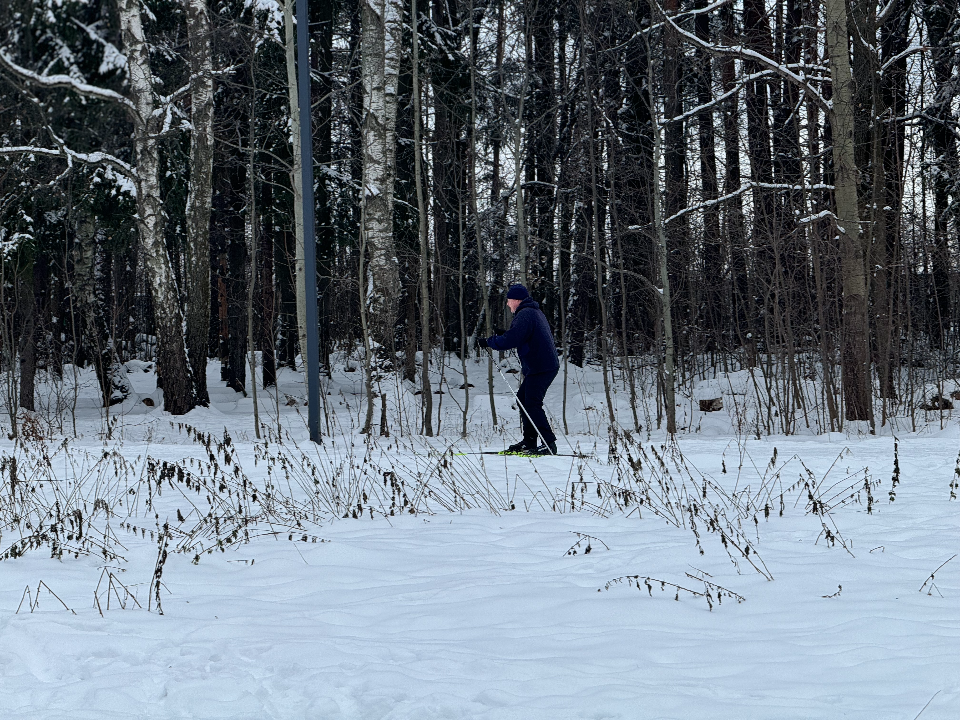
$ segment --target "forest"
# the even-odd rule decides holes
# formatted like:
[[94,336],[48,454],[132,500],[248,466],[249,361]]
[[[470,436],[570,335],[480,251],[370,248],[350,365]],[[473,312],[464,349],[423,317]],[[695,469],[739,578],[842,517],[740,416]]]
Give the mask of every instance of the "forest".
[[[315,247],[319,359],[326,373],[336,352],[359,358],[367,405],[365,431],[375,433],[377,400],[395,385],[420,394],[419,432],[433,434],[432,368],[473,366],[475,402],[493,402],[493,363],[474,342],[510,325],[504,299],[508,283],[524,282],[547,314],[565,367],[591,365],[602,371],[609,420],[640,429],[636,397],[648,391],[657,397],[656,423],[675,433],[674,395],[721,371],[756,370],[771,432],[830,431],[858,422],[873,432],[893,418],[952,409],[960,394],[943,386],[960,375],[960,15],[956,0],[313,0],[307,18],[296,17],[293,0],[5,0],[0,6],[0,311],[2,402],[12,432],[35,407],[39,384],[66,383],[77,368],[94,367],[105,409],[130,395],[124,363],[155,362],[165,410],[176,416],[209,403],[206,364],[218,360],[222,381],[242,393],[252,367],[270,388],[280,367],[301,368],[307,343],[305,249]],[[304,213],[295,26],[308,22],[314,213]],[[629,392],[634,415],[616,418],[611,394]]]

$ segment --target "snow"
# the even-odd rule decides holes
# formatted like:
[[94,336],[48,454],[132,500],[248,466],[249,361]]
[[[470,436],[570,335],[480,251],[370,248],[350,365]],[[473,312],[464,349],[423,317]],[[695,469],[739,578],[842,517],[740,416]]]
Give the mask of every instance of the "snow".
[[[73,410],[55,402],[75,389],[43,380],[39,429],[46,441],[0,442],[3,457],[18,456],[21,483],[33,472],[35,504],[56,496],[66,505],[105,499],[120,558],[81,554],[52,560],[49,544],[0,562],[0,717],[7,718],[575,718],[906,718],[940,719],[960,717],[960,609],[959,505],[949,498],[960,446],[956,419],[921,424],[917,433],[898,432],[899,483],[893,484],[894,438],[840,434],[747,437],[734,432],[734,415],[691,410],[675,448],[656,430],[622,442],[619,464],[608,462],[602,383],[598,370],[576,371],[568,389],[569,442],[592,457],[528,459],[440,453],[501,447],[515,438],[517,421],[508,388],[495,372],[499,429],[491,426],[484,365],[471,362],[470,440],[457,439],[463,395],[456,359],[444,371],[441,436],[429,441],[410,431],[417,417],[413,386],[385,380],[392,437],[369,440],[357,433],[364,409],[359,358],[340,357],[323,396],[335,435],[316,448],[305,440],[302,375],[284,369],[279,399],[258,386],[262,421],[285,441],[252,442],[252,400],[225,387],[213,362],[208,375],[212,405],[177,419],[162,412],[151,362],[126,364],[133,394],[106,419],[97,408],[95,380],[83,370],[75,417],[79,436],[67,440],[49,423],[58,417],[69,437]],[[207,434],[226,478],[235,466],[263,496],[271,482],[275,505],[247,527],[252,539],[218,549],[211,528],[196,534],[204,549],[180,553],[217,483],[187,489],[175,479],[146,491],[147,461],[175,463],[199,476],[210,454],[184,422]],[[700,482],[708,483],[708,504],[725,512],[730,542],[748,542],[772,581],[724,545],[699,514],[699,545],[683,515],[659,500],[700,501]],[[705,390],[738,395],[741,413],[755,383],[742,371],[701,382]],[[625,507],[617,492],[637,488],[624,455],[640,460],[651,498]],[[162,616],[151,593],[163,522],[174,529],[160,587]],[[9,464],[6,460],[0,506],[0,553],[20,536],[9,523]],[[391,506],[390,471],[419,510]],[[799,479],[832,509],[813,513]],[[560,387],[547,396],[555,427],[560,428]],[[311,466],[326,488],[321,500],[310,500]],[[712,582],[712,604],[671,584],[701,593],[708,587],[698,577]],[[339,516],[358,501],[364,506],[359,519]],[[51,461],[42,467],[28,462],[45,448]],[[625,420],[628,395],[621,386],[616,398]],[[105,526],[102,513],[87,534]]]

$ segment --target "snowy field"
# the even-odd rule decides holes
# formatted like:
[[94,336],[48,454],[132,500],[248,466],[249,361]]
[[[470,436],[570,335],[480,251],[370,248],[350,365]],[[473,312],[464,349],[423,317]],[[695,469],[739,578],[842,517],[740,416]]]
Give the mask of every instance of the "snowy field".
[[[485,366],[470,364],[469,440],[459,440],[462,377],[448,369],[440,437],[427,441],[414,432],[417,399],[410,388],[386,388],[391,437],[367,442],[357,431],[362,413],[359,372],[339,366],[327,388],[325,412],[332,434],[316,449],[305,440],[302,379],[285,370],[279,399],[260,390],[258,405],[269,439],[254,441],[252,399],[227,390],[210,364],[211,406],[176,419],[162,413],[150,366],[130,366],[135,394],[103,418],[88,374],[75,403],[49,426],[63,389],[48,386],[36,440],[1,442],[0,521],[0,718],[384,718],[773,718],[954,719],[960,717],[960,556],[960,490],[960,427],[955,417],[932,415],[912,430],[872,437],[853,432],[762,437],[744,431],[743,398],[725,397],[725,412],[701,414],[688,399],[675,446],[660,431],[634,433],[609,454],[600,373],[579,373],[568,388],[569,445],[585,457],[528,459],[464,454],[514,441],[518,424],[507,387],[497,374],[498,428],[491,424]],[[555,427],[562,426],[560,380],[547,398]],[[623,384],[616,394],[623,427],[634,425]],[[639,418],[646,428],[653,404]]]

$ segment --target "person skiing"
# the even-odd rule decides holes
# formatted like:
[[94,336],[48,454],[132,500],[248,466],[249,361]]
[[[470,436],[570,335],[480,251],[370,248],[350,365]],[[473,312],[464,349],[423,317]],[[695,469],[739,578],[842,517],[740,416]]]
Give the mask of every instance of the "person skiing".
[[522,452],[528,454],[557,454],[556,437],[546,417],[543,407],[545,393],[559,372],[559,363],[555,344],[547,319],[537,302],[531,298],[526,287],[521,284],[513,284],[508,289],[506,302],[514,316],[509,330],[504,334],[478,339],[477,344],[482,348],[502,351],[516,348],[521,364],[523,379],[517,392],[524,440],[508,447],[507,452]]

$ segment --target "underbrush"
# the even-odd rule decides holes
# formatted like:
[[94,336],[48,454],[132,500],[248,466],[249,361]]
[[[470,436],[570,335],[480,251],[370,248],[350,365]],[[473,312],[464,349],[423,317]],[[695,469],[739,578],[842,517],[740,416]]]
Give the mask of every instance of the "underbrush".
[[[481,510],[497,514],[520,509],[600,515],[652,516],[688,533],[701,554],[708,539],[719,543],[737,570],[751,570],[772,581],[773,575],[761,557],[761,524],[796,509],[812,519],[822,541],[853,553],[837,522],[835,511],[854,502],[872,510],[880,482],[865,469],[841,473],[838,468],[846,449],[820,478],[796,455],[781,460],[775,448],[769,462],[758,466],[744,446],[738,446],[736,476],[720,480],[698,469],[675,444],[646,444],[636,435],[621,433],[608,459],[575,457],[561,485],[555,472],[546,477],[536,462],[462,454],[418,440],[341,438],[302,448],[292,437],[272,435],[260,443],[238,447],[226,431],[219,437],[180,423],[174,427],[189,443],[181,460],[154,457],[149,448],[131,459],[119,446],[94,450],[72,446],[69,440],[19,439],[0,458],[0,560],[11,560],[33,551],[45,550],[54,558],[92,556],[111,563],[123,560],[130,537],[157,542],[156,586],[169,553],[185,554],[198,564],[205,553],[220,552],[265,536],[317,543],[319,525],[338,519],[362,519]],[[897,459],[889,498],[892,503],[899,477]]]

